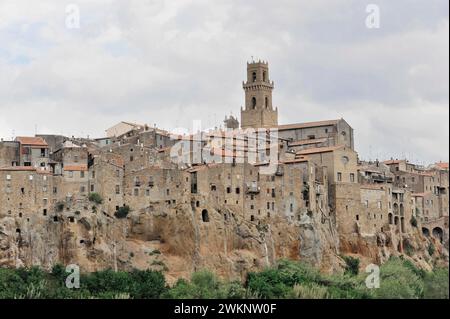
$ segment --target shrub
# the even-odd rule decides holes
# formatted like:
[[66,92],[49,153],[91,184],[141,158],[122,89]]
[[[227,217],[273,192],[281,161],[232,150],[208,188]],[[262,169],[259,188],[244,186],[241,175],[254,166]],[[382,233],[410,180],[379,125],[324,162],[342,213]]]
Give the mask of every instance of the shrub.
[[424,299],[449,299],[449,272],[448,268],[437,268],[432,272],[426,274],[424,280]]
[[100,194],[93,192],[94,193],[89,193],[89,201],[93,202],[97,204],[100,204],[104,201],[103,200],[100,195]]
[[416,216],[412,216],[410,222],[413,227],[417,228],[418,223],[416,218],[414,217]]
[[126,218],[130,211],[130,210],[129,206],[125,205],[125,206],[120,207],[114,214],[115,217],[119,219]]
[[329,297],[328,292],[326,287],[313,283],[307,285],[295,284],[289,296],[290,298],[299,299],[326,299]]
[[360,261],[358,258],[356,258],[349,256],[343,256],[343,258],[346,264],[345,273],[347,274],[354,275],[358,275],[359,271],[359,267]]
[[431,243],[428,245],[428,249],[427,249],[430,256],[432,256],[435,252],[435,245],[434,247],[433,243]]
[[374,297],[385,299],[415,299],[420,298],[423,294],[423,282],[419,276],[415,274],[410,265],[398,258],[392,258],[380,267],[380,288],[374,289]]

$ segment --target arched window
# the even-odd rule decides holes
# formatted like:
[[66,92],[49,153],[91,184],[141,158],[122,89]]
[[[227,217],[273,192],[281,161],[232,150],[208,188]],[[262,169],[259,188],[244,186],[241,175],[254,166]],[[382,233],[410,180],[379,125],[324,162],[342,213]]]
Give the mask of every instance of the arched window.
[[252,109],[255,109],[256,107],[256,98],[254,97],[252,97]]
[[397,215],[399,214],[399,207],[397,203],[394,203],[394,207],[393,205],[394,209],[392,210],[394,210],[394,214]]
[[400,204],[400,216],[404,216],[404,208],[403,204]]
[[401,217],[401,224],[400,222],[401,226],[401,232],[403,232],[404,234],[405,230],[405,226],[404,217]]
[[269,102],[268,97],[265,97],[265,108],[267,109],[269,105]]
[[202,212],[202,218],[203,222],[209,222],[209,217],[208,212],[205,208]]
[[256,72],[253,72],[252,75],[252,81],[255,82],[256,82],[257,75],[256,77]]
[[389,224],[393,224],[393,217],[392,213],[389,213],[388,216]]
[[263,80],[265,83],[266,79],[266,73],[267,72],[263,71]]

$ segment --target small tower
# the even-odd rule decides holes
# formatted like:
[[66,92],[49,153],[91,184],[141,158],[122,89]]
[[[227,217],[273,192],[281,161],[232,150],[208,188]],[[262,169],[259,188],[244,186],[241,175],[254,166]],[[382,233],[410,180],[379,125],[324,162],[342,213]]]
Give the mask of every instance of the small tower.
[[245,92],[245,109],[241,109],[241,126],[243,129],[248,128],[272,128],[278,126],[278,109],[273,109],[272,102],[272,91],[274,87],[274,83],[269,81],[269,74],[268,63],[263,61],[255,62],[247,63],[247,82],[243,83],[243,88]]
[[234,130],[239,128],[239,122],[237,119],[237,118],[232,115],[229,116],[231,117],[226,116],[224,121],[225,129],[229,129]]

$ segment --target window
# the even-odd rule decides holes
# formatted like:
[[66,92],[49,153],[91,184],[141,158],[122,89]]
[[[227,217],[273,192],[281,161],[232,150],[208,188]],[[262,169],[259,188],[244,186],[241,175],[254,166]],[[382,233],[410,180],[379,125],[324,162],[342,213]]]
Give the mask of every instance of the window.
[[350,173],[350,182],[355,182],[355,174],[354,173]]
[[74,157],[74,162],[77,163],[78,163],[78,157],[76,154]]
[[95,178],[95,171],[92,171],[92,178]]
[[120,170],[116,170],[116,177],[120,177]]
[[252,109],[255,109],[256,107],[256,98],[254,97],[252,97]]
[[73,178],[73,171],[69,171],[69,177],[72,178]]
[[139,190],[140,189],[136,188],[134,190],[134,196],[139,196]]
[[268,98],[269,97],[265,97],[265,108],[267,109],[269,105]]
[[342,173],[338,172],[337,175],[337,179],[338,181],[342,181]]
[[203,222],[209,222],[209,217],[208,212],[205,208],[202,212],[202,218]]
[[231,187],[227,187],[227,189],[226,190],[228,194],[231,193]]
[[80,177],[83,178],[85,177],[85,172],[84,171],[80,171]]
[[265,83],[266,79],[266,73],[267,72],[263,71],[263,80]]
[[240,188],[238,188],[240,187],[236,188],[235,192],[236,190],[236,194],[240,194]]
[[382,202],[380,201],[378,201],[377,205],[379,209],[382,209]]
[[252,82],[256,82],[257,77],[256,72],[253,72],[252,75]]
[[80,188],[80,192],[83,193],[85,192],[85,186],[81,186]]
[[116,194],[120,194],[120,185],[116,185],[115,188],[115,192]]
[[95,189],[93,183],[90,188],[92,193],[93,192],[94,192]]
[[369,207],[369,201],[367,200],[366,199],[364,203],[365,207]]

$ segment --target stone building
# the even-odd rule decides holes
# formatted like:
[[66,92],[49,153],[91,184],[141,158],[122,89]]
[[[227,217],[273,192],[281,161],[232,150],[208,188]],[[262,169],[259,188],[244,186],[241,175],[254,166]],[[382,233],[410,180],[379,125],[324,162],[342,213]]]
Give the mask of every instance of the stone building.
[[[225,130],[214,130],[193,135],[175,136],[154,126],[122,122],[107,130],[107,137],[94,139],[43,135],[32,137],[17,137],[15,141],[0,141],[0,219],[13,226],[13,242],[21,242],[18,249],[31,249],[31,238],[38,240],[39,236],[28,231],[35,225],[42,225],[68,239],[73,233],[80,237],[73,244],[61,243],[66,249],[76,252],[77,260],[96,262],[98,251],[104,251],[103,263],[117,268],[116,251],[122,247],[127,259],[121,263],[125,266],[131,258],[127,249],[157,241],[161,247],[170,246],[166,253],[198,265],[201,254],[205,254],[204,267],[213,255],[222,263],[230,261],[229,272],[240,272],[236,265],[246,264],[248,269],[261,264],[260,259],[267,265],[282,257],[304,258],[318,265],[325,260],[333,270],[340,254],[358,254],[376,263],[385,260],[391,255],[401,255],[413,247],[423,255],[423,243],[442,243],[448,248],[449,171],[447,163],[437,163],[428,167],[421,167],[404,160],[365,162],[360,160],[354,146],[354,131],[344,119],[280,125],[278,121],[278,109],[273,107],[272,92],[274,85],[269,76],[269,68],[266,62],[247,63],[247,80],[243,85],[245,93],[245,106],[241,111],[241,129],[235,117],[226,118]],[[200,238],[206,238],[217,246],[224,245],[224,253],[201,248]],[[132,211],[124,221],[115,214],[125,206]],[[102,203],[91,202],[90,193],[97,193]],[[259,129],[258,135],[248,135],[248,129]],[[188,236],[181,241],[177,236],[178,231]],[[22,264],[33,264],[34,256]],[[117,226],[119,230],[112,236],[112,229]],[[184,227],[192,227],[190,234]],[[175,242],[178,247],[166,243]],[[138,263],[132,266],[146,267]]]

